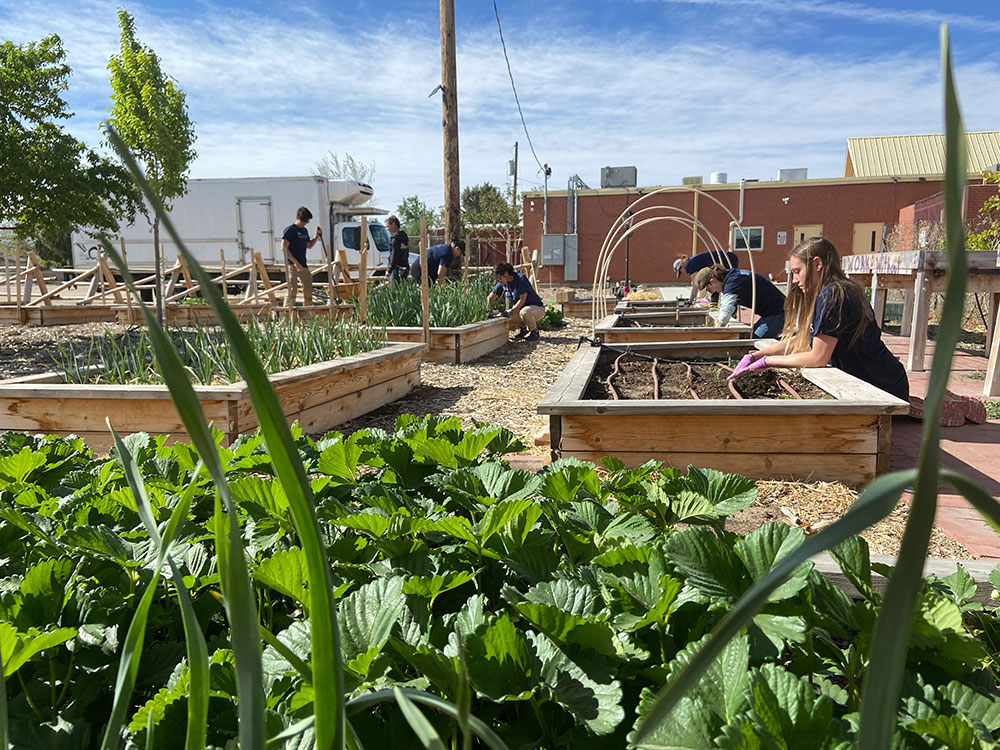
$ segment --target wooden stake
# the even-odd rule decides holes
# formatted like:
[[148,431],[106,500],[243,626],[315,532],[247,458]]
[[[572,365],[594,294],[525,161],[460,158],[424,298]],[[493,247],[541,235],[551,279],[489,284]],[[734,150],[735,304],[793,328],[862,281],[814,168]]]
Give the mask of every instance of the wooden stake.
[[334,321],[335,295],[335,275],[336,271],[331,247],[327,245],[324,240],[323,246],[326,253],[326,257],[328,265],[328,300],[329,312],[331,321]]
[[[272,288],[271,282],[265,265],[263,261],[261,253],[255,251],[254,256],[254,260],[258,270],[258,276],[272,304],[277,304],[277,299]],[[286,273],[291,273],[292,271],[286,268]]]
[[10,260],[6,246],[4,250],[5,274],[6,300],[8,304],[11,302],[10,279]]
[[[127,320],[129,325],[134,324],[133,309],[133,302],[131,289],[126,288],[125,293],[127,308]],[[120,236],[120,243],[121,255],[124,268],[122,269],[123,275],[127,270],[127,254],[125,240],[123,236]]]
[[1000,395],[1000,305],[998,305],[995,316],[993,319],[993,327],[994,333],[989,351],[989,355],[987,371],[983,391],[983,395],[987,397],[992,397]]
[[430,345],[429,299],[428,259],[427,254],[429,250],[426,220],[422,218],[420,222],[420,231],[421,235],[419,251],[420,253],[421,275],[421,295],[423,338],[425,345],[429,351]]
[[15,268],[16,272],[15,287],[18,323],[23,322],[21,316],[22,313],[21,290],[21,239],[15,239]]
[[[458,124],[456,54],[454,0],[440,0],[441,73],[444,174],[445,214],[445,232],[444,243],[459,237],[460,227],[460,200],[459,137]],[[423,252],[429,247],[424,245]]]
[[[464,256],[464,262],[463,279],[467,284],[469,275],[469,258],[471,254],[471,244],[468,232],[465,239],[466,245],[466,250]],[[481,266],[481,258],[479,263]]]
[[220,248],[220,264],[222,283],[221,292],[224,301],[228,301],[226,277],[226,269],[225,252],[224,248]]
[[[107,264],[104,251],[98,253],[98,263],[102,277],[108,286],[110,286],[115,302],[121,304],[123,300],[121,293],[118,289],[115,278]],[[106,286],[102,284],[101,289],[101,296],[102,304],[106,304]]]
[[360,322],[363,326],[366,322],[367,306],[367,275],[368,232],[367,217],[362,216],[361,221],[360,236],[360,265],[359,272],[360,290],[359,288],[360,300],[359,310]]

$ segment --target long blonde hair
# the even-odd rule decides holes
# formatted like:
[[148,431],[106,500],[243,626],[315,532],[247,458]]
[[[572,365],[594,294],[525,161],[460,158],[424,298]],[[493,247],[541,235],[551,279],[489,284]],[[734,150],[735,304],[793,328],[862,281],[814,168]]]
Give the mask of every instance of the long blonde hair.
[[[874,320],[874,315],[859,285],[844,274],[837,250],[830,241],[822,237],[812,237],[798,244],[791,252],[789,257],[796,256],[806,267],[806,291],[796,284],[792,285],[784,302],[785,320],[781,338],[785,343],[785,353],[808,351],[811,347],[811,331],[816,297],[821,289],[828,285],[832,287],[831,305],[841,316],[845,298],[851,298],[857,302],[861,311],[861,320],[848,345],[853,346],[862,333],[868,321]],[[818,272],[811,261],[818,257],[822,262],[822,267]]]

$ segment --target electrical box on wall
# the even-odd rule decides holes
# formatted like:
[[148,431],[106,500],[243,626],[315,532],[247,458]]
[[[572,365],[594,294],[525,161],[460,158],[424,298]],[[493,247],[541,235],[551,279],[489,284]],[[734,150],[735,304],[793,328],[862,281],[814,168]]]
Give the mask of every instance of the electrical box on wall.
[[563,265],[564,261],[564,239],[567,235],[559,234],[546,234],[542,236],[542,246],[541,251],[542,265],[546,266],[555,265]]

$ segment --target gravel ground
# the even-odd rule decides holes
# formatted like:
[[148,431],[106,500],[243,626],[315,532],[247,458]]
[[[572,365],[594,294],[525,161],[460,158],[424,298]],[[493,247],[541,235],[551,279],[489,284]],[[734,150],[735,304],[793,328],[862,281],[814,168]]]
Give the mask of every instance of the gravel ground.
[[397,416],[404,414],[441,414],[460,417],[469,426],[473,420],[485,421],[506,427],[522,437],[532,454],[548,454],[548,445],[534,445],[534,436],[548,431],[548,418],[535,412],[538,403],[578,349],[579,336],[591,334],[590,320],[567,318],[565,327],[541,332],[538,342],[512,341],[503,347],[466,364],[458,365],[425,363],[421,365],[421,384],[403,398],[337,428],[346,433],[365,427],[391,428]]
[[[537,404],[577,350],[580,336],[590,335],[590,321],[581,319],[566,319],[566,327],[542,333],[539,342],[511,342],[501,349],[464,365],[422,364],[420,385],[404,398],[339,427],[345,434],[366,426],[391,429],[396,418],[403,413],[455,415],[468,424],[475,420],[503,425],[522,438],[533,455],[548,455],[548,443],[535,444],[535,436],[548,431],[548,419],[536,413]],[[758,501],[750,509],[734,516],[729,525],[732,530],[744,532],[770,521],[786,522],[812,532],[837,519],[857,497],[857,490],[839,483],[761,482]],[[73,343],[79,350],[90,337],[106,330],[124,332],[123,326],[95,323],[75,326],[39,327],[0,326],[0,379],[52,370],[51,355],[57,353],[57,344]],[[902,502],[889,517],[863,534],[875,554],[896,554],[905,525],[908,510]],[[936,528],[931,536],[931,556],[966,559],[971,557],[963,547]]]
[[53,358],[59,355],[58,347],[72,345],[78,350],[87,348],[90,338],[107,330],[119,333],[124,332],[125,328],[116,324],[104,323],[89,323],[85,324],[60,326],[16,326],[6,325],[0,326],[0,379],[29,375],[52,370],[54,366]]

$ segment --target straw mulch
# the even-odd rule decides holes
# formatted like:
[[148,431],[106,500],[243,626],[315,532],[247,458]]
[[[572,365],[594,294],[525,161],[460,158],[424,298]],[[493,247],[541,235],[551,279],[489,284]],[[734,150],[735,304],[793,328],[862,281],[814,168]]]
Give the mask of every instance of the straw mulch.
[[[752,507],[731,517],[726,524],[729,530],[744,533],[773,520],[802,528],[808,533],[813,533],[839,519],[858,496],[858,491],[838,482],[801,483],[777,481],[758,481],[758,499]],[[897,555],[908,515],[908,505],[901,501],[888,517],[861,533],[866,540],[872,554]],[[972,555],[960,544],[935,527],[930,540],[929,554],[933,557],[972,559]]]

